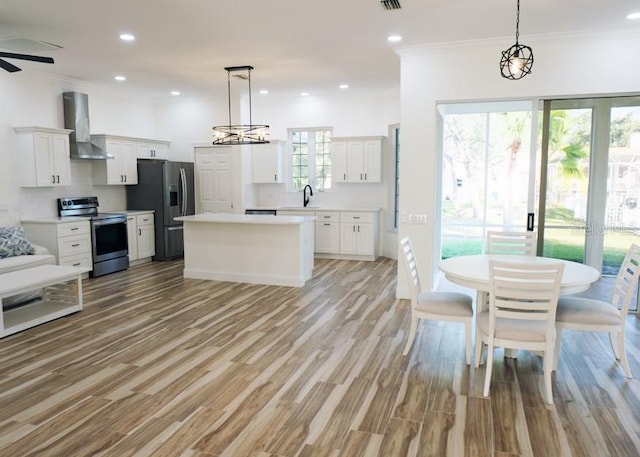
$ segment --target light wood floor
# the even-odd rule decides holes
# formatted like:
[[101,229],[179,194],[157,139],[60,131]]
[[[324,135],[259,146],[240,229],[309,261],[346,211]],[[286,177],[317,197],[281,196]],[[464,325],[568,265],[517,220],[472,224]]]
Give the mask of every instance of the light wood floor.
[[[555,406],[545,405],[541,393],[541,361],[522,351],[517,359],[503,359],[498,349],[490,398],[482,398],[483,367],[477,370],[465,366],[461,325],[423,322],[409,357],[402,357],[409,317],[409,302],[395,299],[396,261],[381,259],[375,262],[317,260],[313,279],[303,289],[181,279],[182,262],[156,262],[84,282],[86,307],[82,312],[0,340],[0,456],[39,456],[235,456],[273,457],[530,456],[640,456],[640,380],[627,380],[612,356],[606,337],[567,332],[554,385]],[[640,318],[629,316],[627,339],[631,370],[640,378]]]

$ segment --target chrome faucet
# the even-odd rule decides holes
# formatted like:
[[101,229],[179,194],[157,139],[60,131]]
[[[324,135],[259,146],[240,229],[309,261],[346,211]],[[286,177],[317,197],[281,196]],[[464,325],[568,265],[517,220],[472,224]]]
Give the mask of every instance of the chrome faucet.
[[[304,188],[303,191],[303,205],[305,208],[309,204],[310,198],[313,194],[312,188],[311,186],[307,184]],[[307,197],[307,187],[309,190],[309,194]]]

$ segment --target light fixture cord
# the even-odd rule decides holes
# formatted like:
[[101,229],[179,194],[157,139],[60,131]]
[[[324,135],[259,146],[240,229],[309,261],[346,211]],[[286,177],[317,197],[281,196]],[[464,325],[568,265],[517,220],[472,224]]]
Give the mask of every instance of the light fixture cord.
[[520,5],[520,0],[517,0],[517,8],[516,27],[516,45],[520,44],[519,43],[519,25]]
[[231,93],[230,74],[231,73],[228,69],[227,74],[228,72],[228,111],[229,117],[228,115],[229,123],[229,129],[231,129],[231,124],[232,126],[231,119]]
[[250,120],[249,125],[253,127],[252,120],[252,104],[251,85],[251,71],[252,70],[248,69],[248,78],[249,98],[249,102]]

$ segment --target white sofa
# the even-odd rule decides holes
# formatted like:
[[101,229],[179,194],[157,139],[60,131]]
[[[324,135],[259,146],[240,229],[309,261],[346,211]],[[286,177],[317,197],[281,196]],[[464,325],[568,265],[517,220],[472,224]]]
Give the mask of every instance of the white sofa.
[[[13,271],[49,264],[56,265],[56,260],[55,256],[50,254],[46,248],[34,244],[35,252],[34,254],[0,258],[0,274],[7,273]],[[42,296],[41,291],[36,290],[32,292],[5,298],[2,301],[3,308],[9,308],[18,306],[23,303],[33,300]]]

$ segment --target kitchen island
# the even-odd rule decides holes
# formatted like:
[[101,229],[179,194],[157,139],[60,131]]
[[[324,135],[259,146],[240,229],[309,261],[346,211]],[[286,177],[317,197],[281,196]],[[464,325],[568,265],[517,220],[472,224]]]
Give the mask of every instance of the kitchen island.
[[190,278],[272,285],[300,287],[311,277],[314,263],[314,216],[270,216],[215,213],[180,217],[174,219],[184,223],[184,278]]

